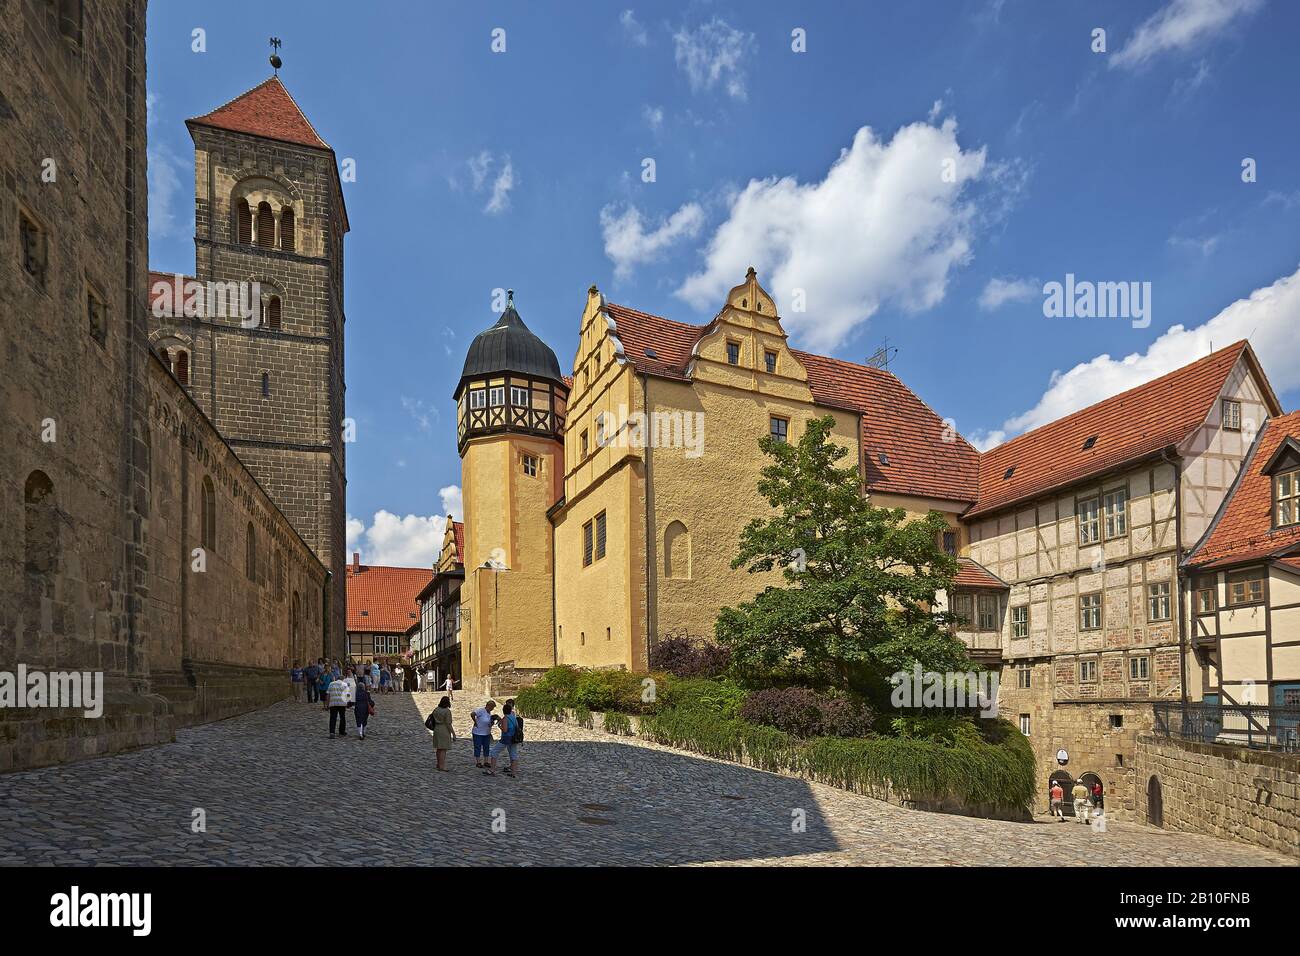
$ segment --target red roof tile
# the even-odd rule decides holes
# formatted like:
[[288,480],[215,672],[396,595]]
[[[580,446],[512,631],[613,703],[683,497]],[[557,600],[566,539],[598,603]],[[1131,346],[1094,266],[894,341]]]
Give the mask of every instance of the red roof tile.
[[[870,491],[974,502],[978,486],[978,453],[892,373],[876,368],[791,349],[793,355],[807,369],[810,388],[817,404],[860,413],[864,473]],[[640,372],[683,380],[695,346],[712,324],[692,325],[611,303],[605,309],[613,320],[626,357]],[[880,461],[882,452],[889,464]]]
[[456,560],[463,564],[465,560],[464,527],[464,523],[453,521],[453,529],[456,554]]
[[[1154,454],[1167,446],[1179,444],[1203,423],[1243,350],[1255,361],[1244,339],[1193,363],[1017,437],[984,453],[980,458],[978,501],[966,518],[1007,507],[1064,486],[1096,476]],[[1095,436],[1093,447],[1084,449],[1086,440]]]
[[419,607],[416,597],[432,578],[432,569],[358,565],[348,564],[346,572],[347,606],[347,631],[391,633],[405,633],[414,621],[418,619]]
[[[1212,525],[1206,538],[1196,546],[1185,563],[1190,567],[1205,568],[1226,566],[1259,560],[1300,547],[1300,524],[1273,530],[1272,477],[1263,471],[1279,447],[1289,437],[1300,443],[1300,411],[1268,420],[1258,436],[1247,461],[1224,506]],[[1286,557],[1282,562],[1300,570],[1300,557]]]
[[315,148],[329,150],[329,146],[323,141],[276,75],[205,115],[191,119],[186,122],[250,134]]
[[954,579],[955,586],[964,588],[1009,590],[1009,585],[982,565],[969,558],[958,558],[959,570]]

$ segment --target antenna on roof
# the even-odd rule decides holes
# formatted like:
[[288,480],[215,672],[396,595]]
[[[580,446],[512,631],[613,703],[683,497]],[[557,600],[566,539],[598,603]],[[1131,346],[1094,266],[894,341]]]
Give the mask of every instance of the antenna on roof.
[[890,360],[898,351],[897,347],[889,347],[887,337],[885,337],[881,348],[877,349],[874,353],[865,360],[865,365],[876,367],[887,371]]
[[269,58],[269,61],[278,76],[278,70],[282,65],[282,61],[278,53],[278,51],[282,44],[278,37],[270,37],[269,42],[273,52]]

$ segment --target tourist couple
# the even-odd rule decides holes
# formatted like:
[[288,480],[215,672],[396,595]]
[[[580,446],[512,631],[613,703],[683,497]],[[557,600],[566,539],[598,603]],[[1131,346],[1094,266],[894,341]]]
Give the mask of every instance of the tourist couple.
[[[473,711],[472,739],[474,744],[475,766],[485,774],[494,776],[498,756],[505,750],[510,758],[509,768],[503,772],[508,776],[516,777],[519,766],[519,747],[524,738],[524,721],[514,711],[514,700],[507,700],[500,716],[495,715],[496,701],[488,700],[484,706]],[[446,771],[446,753],[456,739],[449,696],[444,696],[426,722],[426,726],[433,733],[438,771]],[[493,724],[499,726],[500,738],[493,744],[491,735]]]

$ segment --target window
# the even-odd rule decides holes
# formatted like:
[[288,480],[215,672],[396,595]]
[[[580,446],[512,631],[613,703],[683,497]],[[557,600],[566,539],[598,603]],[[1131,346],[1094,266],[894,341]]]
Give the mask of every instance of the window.
[[739,343],[735,342],[727,342],[727,360],[729,364],[737,365],[739,361],[740,349]]
[[504,405],[505,399],[505,390],[504,386],[489,387],[488,393],[489,395],[489,405],[493,407],[498,407]]
[[1030,736],[1031,718],[1029,714],[1019,714],[1019,728],[1021,733],[1026,737]]
[[1019,689],[1029,689],[1032,685],[1032,669],[1029,667],[1021,667],[1017,669],[1017,685]]
[[205,475],[202,482],[201,499],[201,542],[204,549],[209,552],[216,552],[216,500],[214,484],[210,476]]
[[250,206],[246,199],[240,198],[236,203],[237,233],[237,242],[241,244],[252,244],[252,220]]
[[788,420],[783,418],[772,416],[770,419],[770,433],[772,438],[776,441],[783,443],[787,441],[788,435]]
[[612,641],[612,632],[611,628],[607,626],[606,631],[606,641]]
[[1144,656],[1129,658],[1129,679],[1132,681],[1145,681],[1149,679],[1149,657]]
[[257,567],[256,538],[254,526],[251,522],[248,522],[246,532],[246,574],[249,580],[255,582],[257,579]]
[[591,566],[593,558],[593,523],[589,521],[583,525],[583,567]]
[[267,327],[273,330],[277,330],[281,329],[281,299],[277,296],[269,296],[266,302],[265,316]]
[[538,470],[538,466],[539,462],[537,457],[526,454],[522,456],[522,465],[523,473],[529,477],[536,477]]
[[1148,585],[1147,591],[1148,605],[1148,620],[1153,622],[1158,621],[1169,620],[1171,615],[1170,608],[1170,585],[1167,581],[1155,584]]
[[1100,540],[1100,511],[1098,499],[1094,498],[1078,502],[1079,538],[1079,544],[1086,544],[1095,543]]
[[957,620],[959,626],[969,626],[972,619],[973,596],[968,594],[959,594],[954,597],[953,606],[953,613]]
[[270,396],[269,373],[264,371],[261,376],[261,393],[263,398],[269,398]]
[[595,560],[599,560],[606,556],[606,514],[603,510],[595,518]]
[[513,386],[510,387],[510,404],[517,407],[526,408],[529,406],[529,390],[527,387]]
[[1215,588],[1211,587],[1199,588],[1196,592],[1196,606],[1198,614],[1205,614],[1214,612],[1216,608],[1216,597]]
[[480,388],[471,390],[470,395],[470,409],[483,409],[486,405],[486,391]]
[[1079,663],[1079,681],[1082,683],[1095,683],[1097,678],[1097,664],[1096,660],[1081,660]]
[[589,450],[589,431],[584,429],[580,434],[580,453],[582,458],[587,457]]
[[86,299],[86,310],[89,330],[92,337],[100,346],[104,346],[106,342],[107,330],[105,310],[104,304],[93,290],[88,289]]
[[1229,606],[1257,603],[1263,601],[1263,579],[1260,571],[1250,571],[1230,576],[1228,584],[1227,602]]
[[176,355],[175,364],[175,374],[178,381],[183,385],[190,385],[190,379],[189,354],[186,350],[179,350]]
[[20,249],[24,271],[43,289],[46,284],[48,262],[47,257],[47,238],[43,230],[30,218],[20,212],[19,217]]
[[951,556],[956,556],[957,552],[957,543],[958,537],[956,531],[944,531],[942,534],[941,545],[944,552]]
[[1084,594],[1079,597],[1080,630],[1096,630],[1101,628],[1102,624],[1101,593]]
[[998,614],[999,600],[997,596],[981,594],[978,598],[978,629],[982,631],[992,631],[998,629]]
[[1024,638],[1029,636],[1029,607],[1027,604],[1011,608],[1011,626],[1013,638]]
[[1112,730],[1122,729],[1124,724],[1123,714],[1111,714],[1109,717],[1109,725]]
[[1127,490],[1121,489],[1105,494],[1104,499],[1105,523],[1105,535],[1108,539],[1126,535],[1127,513]]
[[1293,470],[1276,476],[1274,480],[1276,526],[1280,527],[1300,523],[1300,470]]
[[257,232],[256,241],[258,246],[269,248],[274,248],[275,218],[273,212],[268,202],[264,201],[258,204],[257,219]]
[[1239,401],[1224,399],[1222,402],[1222,420],[1224,429],[1238,431],[1241,429],[1241,404]]
[[293,251],[295,246],[295,214],[292,207],[284,206],[281,212],[281,240],[280,247],[282,251]]
[[768,350],[769,351],[765,351],[765,365],[767,373],[772,373],[776,372],[777,356],[776,352]]

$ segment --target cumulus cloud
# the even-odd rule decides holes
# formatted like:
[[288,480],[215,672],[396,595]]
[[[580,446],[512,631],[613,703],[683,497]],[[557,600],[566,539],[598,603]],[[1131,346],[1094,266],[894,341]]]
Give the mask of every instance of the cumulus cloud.
[[745,62],[755,56],[757,44],[754,35],[732,27],[719,17],[714,18],[692,30],[682,27],[673,37],[677,65],[686,74],[692,92],[707,92],[719,87],[732,99],[745,100],[747,96]]
[[996,277],[989,280],[979,298],[979,307],[985,311],[994,311],[1008,302],[1017,302],[1030,301],[1042,296],[1041,285],[1038,279],[1018,278],[1000,278]]
[[619,19],[625,37],[629,43],[638,46],[646,46],[648,42],[648,34],[645,28],[636,18],[633,9],[626,9],[620,14]]
[[[801,183],[792,177],[752,180],[731,199],[728,217],[708,242],[703,270],[687,278],[675,294],[700,310],[715,309],[752,263],[777,301],[786,327],[807,348],[830,351],[886,304],[911,312],[932,307],[943,299],[951,270],[968,262],[979,220],[974,204],[965,197],[967,186],[987,173],[985,149],[962,151],[952,117],[938,126],[921,122],[901,128],[886,143],[869,127],[861,128],[820,182]],[[806,312],[795,312],[788,306],[802,289]]]
[[679,241],[697,236],[704,223],[704,211],[698,204],[692,202],[683,205],[669,217],[648,230],[642,213],[634,206],[628,205],[621,212],[613,205],[604,206],[599,214],[606,255],[615,263],[615,274],[620,278],[628,278],[637,266],[654,261],[668,248]]
[[1135,352],[1118,359],[1103,353],[1064,372],[1053,371],[1047,390],[1033,408],[1008,420],[999,430],[978,437],[986,448],[991,437],[1001,440],[1039,426],[1172,371],[1236,341],[1248,338],[1262,363],[1276,392],[1300,387],[1300,338],[1295,331],[1300,325],[1300,269],[1231,304],[1197,327],[1172,326],[1143,352]]
[[454,520],[461,520],[462,511],[461,488],[452,484],[438,490],[444,513],[431,516],[410,514],[399,516],[382,508],[376,512],[369,526],[362,520],[349,515],[346,524],[348,553],[360,552],[363,564],[408,567],[431,567],[440,551],[446,528],[446,515],[451,514]]
[[1142,66],[1163,53],[1185,51],[1201,46],[1237,22],[1241,22],[1262,8],[1264,0],[1172,0],[1141,24],[1127,44],[1109,58],[1109,66],[1131,68]]

